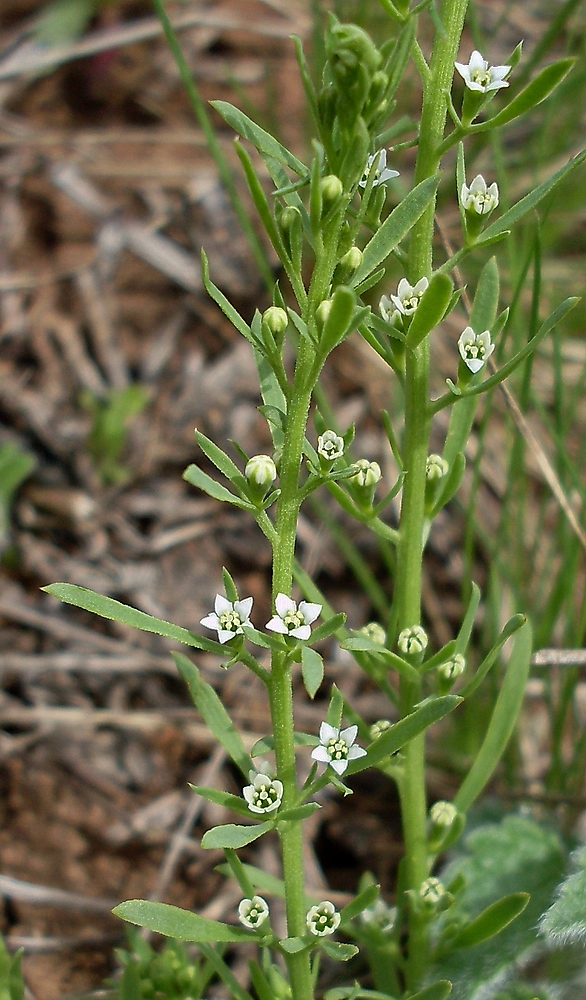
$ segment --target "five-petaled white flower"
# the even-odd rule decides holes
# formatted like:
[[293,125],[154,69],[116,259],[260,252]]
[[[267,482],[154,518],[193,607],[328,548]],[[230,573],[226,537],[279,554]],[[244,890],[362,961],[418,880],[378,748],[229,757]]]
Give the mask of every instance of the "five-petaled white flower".
[[298,604],[286,595],[281,593],[276,596],[275,604],[277,614],[267,623],[266,628],[275,632],[303,640],[307,640],[311,633],[311,625],[319,616],[323,606],[318,604],[302,601]]
[[[422,277],[413,287],[404,277],[399,282],[396,295],[382,296],[379,305],[382,317],[387,322],[395,323],[400,316],[412,316],[418,306],[422,296],[430,284],[426,277]],[[391,302],[395,309],[389,317]]]
[[332,430],[326,430],[323,434],[318,437],[318,443],[317,450],[319,455],[327,461],[331,462],[342,457],[344,453],[344,441],[342,437],[338,435]]
[[397,644],[400,651],[408,655],[416,655],[422,653],[426,649],[428,642],[428,637],[424,628],[418,624],[401,631],[398,637]]
[[325,936],[333,934],[339,925],[341,918],[333,903],[329,901],[324,901],[312,907],[311,907],[306,916],[307,927],[311,933],[317,936]]
[[231,602],[223,595],[217,594],[214,603],[214,612],[209,614],[201,620],[200,624],[217,631],[220,643],[225,643],[232,639],[237,634],[243,634],[243,626],[251,626],[250,615],[253,603],[252,597],[239,601]]
[[256,929],[262,925],[269,915],[269,908],[267,902],[261,897],[256,895],[251,898],[242,899],[238,907],[238,914],[240,922],[248,929]]
[[490,66],[478,50],[474,50],[467,65],[456,62],[455,67],[463,78],[467,87],[471,90],[485,94],[510,85],[505,79],[512,67],[507,65]]
[[371,170],[374,164],[374,173],[373,188],[399,175],[398,171],[386,167],[387,157],[387,150],[384,148],[378,152],[373,154],[368,157],[365,169],[363,176],[359,182],[360,188],[365,188],[367,184]]
[[495,181],[488,187],[485,180],[480,174],[474,178],[469,188],[464,182],[461,189],[460,195],[462,207],[466,210],[481,215],[488,215],[499,205],[499,191],[497,183]]
[[492,344],[489,330],[478,334],[469,326],[465,328],[458,341],[458,346],[461,357],[466,365],[472,373],[476,373],[481,370],[485,363],[494,351],[494,344]]
[[364,756],[366,751],[355,744],[358,728],[355,724],[342,730],[332,726],[326,722],[322,722],[319,733],[320,743],[312,752],[311,756],[315,760],[331,766],[341,776],[347,768],[350,761]]
[[259,814],[271,813],[278,809],[281,803],[283,794],[283,783],[277,779],[271,779],[267,774],[250,771],[249,776],[251,784],[243,788],[242,793],[250,811]]

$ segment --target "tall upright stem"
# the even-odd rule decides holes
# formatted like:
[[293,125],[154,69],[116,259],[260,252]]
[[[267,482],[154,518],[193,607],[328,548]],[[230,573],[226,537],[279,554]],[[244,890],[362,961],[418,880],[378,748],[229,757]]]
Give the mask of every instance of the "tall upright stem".
[[[405,415],[404,464],[406,475],[402,502],[396,590],[398,631],[420,623],[426,465],[429,446],[429,421],[428,416],[430,347],[427,339],[414,351],[407,351],[405,374]],[[447,112],[446,92],[450,89],[467,6],[469,0],[444,0],[440,12],[444,30],[436,34],[429,76],[425,77],[415,184],[436,175],[440,165],[439,147],[444,134]],[[417,891],[428,874],[428,856],[426,838],[425,739],[422,734],[408,745],[405,752],[404,776],[400,788],[405,848],[404,888]],[[409,279],[413,282],[432,273],[435,202],[432,202],[412,231],[408,267]],[[406,973],[408,989],[419,988],[429,962],[428,924],[411,908],[409,914],[409,940]],[[400,702],[402,715],[409,714],[421,696],[421,684],[403,678],[401,683]]]

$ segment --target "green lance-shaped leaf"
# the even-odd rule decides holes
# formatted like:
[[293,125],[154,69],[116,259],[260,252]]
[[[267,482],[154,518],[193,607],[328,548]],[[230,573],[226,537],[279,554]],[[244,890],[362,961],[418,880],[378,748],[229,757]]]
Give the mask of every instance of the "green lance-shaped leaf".
[[540,923],[540,931],[552,946],[561,947],[584,945],[586,938],[586,870],[570,875],[559,887],[559,897],[547,912]]
[[319,939],[319,945],[320,949],[327,954],[329,958],[335,961],[347,961],[354,957],[359,952],[359,948],[355,945],[347,944],[326,939]]
[[446,980],[441,980],[431,984],[415,994],[412,994],[404,1000],[445,1000],[450,994],[452,990],[452,984]]
[[129,922],[148,929],[154,932],[183,941],[216,943],[221,942],[232,943],[256,939],[256,933],[205,918],[192,912],[164,903],[137,899],[123,902],[113,910],[114,914]]
[[254,842],[274,827],[274,822],[268,822],[252,825],[227,824],[218,826],[206,832],[202,838],[201,845],[203,849],[229,849],[236,850],[244,847]]
[[395,724],[369,746],[365,756],[350,762],[347,772],[350,775],[381,763],[415,737],[455,709],[461,702],[462,698],[452,695],[428,699],[411,713]]
[[484,231],[475,247],[480,247],[485,245],[501,234],[509,231],[516,222],[533,209],[572,171],[586,160],[586,149],[572,159],[567,164],[514,205]]
[[575,58],[565,58],[547,67],[535,77],[533,81],[493,118],[477,127],[473,127],[472,131],[484,131],[488,129],[498,128],[512,121],[535,107],[548,97],[564,79],[575,63]]
[[491,778],[500,760],[513,731],[523,700],[530,664],[532,644],[532,634],[530,624],[526,622],[517,633],[500,693],[497,699],[483,743],[470,770],[454,800],[454,804],[460,812],[466,813]]
[[500,933],[507,927],[525,910],[530,898],[529,893],[517,892],[504,897],[490,905],[453,937],[446,941],[444,947],[440,946],[440,950],[448,952],[456,949],[472,947],[491,939]]
[[412,319],[407,336],[406,343],[408,348],[415,350],[430,332],[440,323],[449,307],[452,296],[453,286],[452,282],[446,275],[437,274],[431,280],[419,303]]
[[258,343],[251,331],[248,325],[229,301],[211,280],[209,274],[209,262],[204,250],[202,249],[201,253],[202,265],[202,278],[205,289],[210,297],[220,308],[238,332],[248,340],[253,346],[258,347]]
[[284,264],[288,261],[288,257],[281,234],[276,224],[271,208],[248,153],[240,144],[237,139],[235,143],[236,150],[243,167],[250,192],[258,214],[269,238],[275,250]]
[[185,655],[174,652],[173,657],[180,673],[187,684],[194,703],[200,714],[219,742],[247,779],[253,766],[252,761],[239,734],[217,694],[210,684],[203,680],[197,667]]
[[237,482],[239,486],[246,483],[244,476],[240,470],[228,455],[211,440],[198,430],[196,428],[195,433],[196,441],[201,449],[207,457],[226,478],[232,482]]
[[340,915],[342,924],[355,918],[361,914],[364,910],[373,906],[379,897],[380,893],[380,885],[376,884],[372,884],[363,889],[353,900],[342,909]]
[[257,149],[262,156],[266,155],[275,159],[292,170],[300,177],[306,177],[309,172],[307,167],[299,160],[284,146],[237,108],[226,102],[218,100],[210,102],[212,106],[236,132],[244,138],[249,140]]
[[204,786],[197,786],[190,783],[190,787],[194,793],[211,802],[231,811],[235,812],[245,817],[250,818],[250,812],[246,803],[241,797],[221,790]]
[[310,647],[304,646],[301,652],[301,663],[303,683],[310,698],[313,699],[322,683],[324,675],[324,665],[323,660],[319,653]]
[[[319,343],[319,351],[321,356],[325,357],[341,342],[351,329],[355,312],[356,297],[352,288],[340,284],[335,290],[330,311],[323,328]],[[364,318],[364,313],[361,314],[359,322]]]
[[438,178],[428,178],[416,186],[390,214],[364,249],[361,265],[354,274],[352,283],[355,288],[376,268],[386,260],[408,233],[434,199],[438,184]]
[[221,484],[216,481],[196,465],[191,463],[183,474],[183,479],[211,497],[221,502],[226,502],[245,510],[254,511],[255,507],[252,503],[237,496]]
[[496,642],[478,668],[474,676],[468,684],[459,693],[462,698],[467,698],[476,691],[495,662],[500,652],[506,641],[510,638],[525,624],[526,620],[525,616],[521,614],[517,614],[510,619],[503,628]]
[[195,648],[224,656],[227,649],[219,643],[199,636],[184,628],[157,618],[115,600],[79,586],[63,583],[57,583],[41,588],[47,593],[68,604],[81,608],[106,619],[116,621],[140,630],[153,633]]
[[472,581],[471,586],[471,591],[465,615],[462,621],[456,642],[456,652],[462,655],[465,655],[470,639],[477,610],[480,602],[481,594],[480,589],[476,583]]

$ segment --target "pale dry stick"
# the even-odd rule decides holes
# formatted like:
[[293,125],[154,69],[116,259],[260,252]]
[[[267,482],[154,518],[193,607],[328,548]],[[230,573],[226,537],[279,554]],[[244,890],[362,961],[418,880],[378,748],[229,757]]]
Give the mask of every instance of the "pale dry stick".
[[116,945],[124,938],[124,931],[81,936],[43,937],[35,937],[20,935],[9,935],[3,939],[9,951],[16,951],[22,948],[28,954],[52,954],[67,951],[74,951],[89,949],[99,949]]
[[10,594],[0,595],[0,616],[40,630],[61,639],[67,640],[83,646],[119,654],[126,652],[136,655],[136,648],[114,638],[103,635],[97,632],[79,625],[75,625],[56,617],[54,613],[46,613],[40,612],[26,605],[20,598],[20,593],[15,587],[13,599]]
[[83,270],[76,276],[76,284],[85,308],[89,323],[89,329],[97,359],[105,372],[111,385],[115,388],[122,389],[128,386],[130,379],[123,353],[120,346],[120,339],[116,335],[113,318],[111,314],[111,306],[96,269],[91,267]]
[[177,673],[174,664],[165,657],[158,657],[148,654],[136,653],[132,655],[88,655],[84,653],[62,653],[30,654],[10,653],[0,654],[0,676],[4,673],[16,674],[27,677],[32,677],[49,672],[70,673],[76,672],[107,675],[122,674],[164,673],[176,677]]
[[83,912],[109,913],[118,901],[93,897],[56,888],[39,885],[25,881],[9,876],[0,874],[0,894],[5,897],[19,901],[44,906],[50,906]]
[[561,649],[545,648],[536,652],[532,659],[532,665],[537,666],[560,667],[568,668],[577,666],[582,667],[586,666],[586,649]]
[[[52,70],[65,63],[160,36],[163,30],[157,17],[146,17],[134,21],[127,25],[93,31],[86,37],[72,43],[47,47],[30,40],[21,41],[0,63],[0,82],[45,70]],[[298,17],[297,23],[278,24],[273,21],[234,17],[227,13],[206,11],[198,4],[196,10],[185,11],[171,19],[174,30],[179,31],[194,27],[206,27],[222,31],[242,31],[269,38],[288,39],[292,32],[302,34],[306,28]]]
[[[562,484],[544,448],[536,434],[530,426],[506,383],[502,382],[499,386],[514,421],[529,447],[532,451],[544,477],[573,531],[582,546],[586,551],[586,534],[579,523],[574,510],[564,491]],[[469,317],[472,306],[460,269],[456,266],[453,270],[459,287],[463,289],[462,299]],[[436,218],[436,224],[448,256],[453,258],[454,252],[450,242],[442,228],[440,222]],[[493,360],[489,358],[488,366],[492,374],[496,373],[498,369]]]
[[[172,836],[162,861],[156,883],[148,899],[159,902],[165,896],[172,881],[183,852],[185,842],[205,805],[205,800],[191,791],[180,825]],[[197,783],[207,787],[215,787],[220,772],[226,761],[227,753],[220,744],[215,750],[198,779]]]

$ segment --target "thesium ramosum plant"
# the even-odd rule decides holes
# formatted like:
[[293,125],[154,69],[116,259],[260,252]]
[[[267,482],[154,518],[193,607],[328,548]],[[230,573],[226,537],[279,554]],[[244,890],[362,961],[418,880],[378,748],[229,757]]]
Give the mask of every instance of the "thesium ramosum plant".
[[[242,796],[198,786],[193,792],[230,810],[240,821],[210,829],[201,846],[225,850],[226,869],[243,894],[232,923],[217,922],[164,904],[138,900],[122,903],[115,912],[134,924],[196,944],[235,998],[253,997],[233,978],[225,946],[256,941],[259,955],[250,962],[251,986],[259,1000],[310,1000],[320,994],[320,961],[349,961],[347,978],[324,994],[330,1000],[361,997],[441,1000],[450,994],[469,1000],[488,981],[504,982],[538,936],[537,924],[563,874],[559,841],[527,818],[512,817],[483,839],[480,830],[469,838],[467,858],[443,872],[436,862],[463,834],[469,809],[486,787],[510,739],[523,697],[531,656],[531,628],[523,613],[506,623],[496,644],[473,672],[467,652],[481,593],[473,586],[460,631],[443,649],[431,650],[422,620],[422,559],[433,519],[457,493],[465,472],[465,451],[480,397],[514,372],[573,307],[575,298],[560,304],[519,352],[495,364],[493,351],[506,330],[509,310],[500,302],[498,261],[483,252],[503,242],[516,222],[533,211],[585,157],[577,157],[502,212],[496,181],[466,169],[465,153],[472,139],[505,126],[546,99],[570,71],[571,58],[552,63],[520,88],[514,81],[522,56],[520,44],[503,65],[492,66],[482,53],[459,50],[468,0],[410,5],[408,0],[380,0],[388,16],[388,40],[378,49],[364,29],[328,18],[322,80],[314,82],[300,42],[295,40],[301,76],[316,132],[308,165],[234,106],[216,101],[215,109],[245,142],[236,146],[258,215],[281,264],[284,279],[273,287],[273,304],[248,324],[213,283],[203,254],[205,289],[254,351],[273,453],[249,456],[237,445],[232,458],[199,431],[196,442],[220,475],[216,480],[192,464],[184,479],[212,497],[249,513],[272,546],[273,616],[259,622],[251,597],[240,594],[228,571],[200,635],[75,586],[57,583],[46,590],[66,602],[223,658],[223,666],[243,663],[262,681],[270,708],[272,730],[250,753],[218,696],[186,655],[173,654],[198,710],[242,774]],[[320,806],[320,792],[327,784],[348,795],[354,774],[375,767],[397,783],[405,849],[392,906],[381,898],[375,879],[366,873],[355,898],[339,912],[329,899],[308,898],[304,877],[303,824]],[[317,491],[324,490],[395,553],[391,605],[381,620],[351,634],[295,560],[300,507]],[[354,430],[330,426],[315,396],[323,366],[332,352],[349,336],[361,336],[388,366],[389,380],[404,397],[404,424],[398,436],[382,417],[400,476],[383,487],[380,465],[352,452]],[[491,717],[478,723],[486,735],[452,802],[426,802],[426,731],[476,692],[512,639]],[[317,733],[295,730],[292,680],[299,669],[309,698],[329,679],[318,646],[334,639],[352,654],[389,705],[380,721],[366,723],[333,685],[326,716]],[[435,330],[453,310],[461,328],[445,393],[433,399],[430,388],[430,349]],[[462,239],[451,257],[435,246],[435,203],[440,182],[458,200]],[[578,899],[571,877],[542,924],[552,940],[571,944]],[[281,880],[242,862],[238,852],[272,830],[279,836],[282,862]],[[393,121],[395,97],[411,60],[420,78],[422,98],[419,122]],[[453,275],[471,256],[484,260],[468,316]],[[405,197],[397,203],[396,180],[404,149],[416,148],[416,166]],[[442,454],[429,453],[434,416],[447,407],[451,412]],[[393,257],[405,275],[391,291],[385,283],[385,266]],[[272,902],[284,899],[287,932],[279,935]],[[272,181],[270,190],[247,150],[252,144]],[[435,31],[432,44],[418,41],[419,18]],[[497,987],[481,996],[534,997],[533,989],[508,994]],[[389,504],[400,493],[400,519],[393,525]],[[494,860],[491,874],[482,873],[482,852]],[[541,865],[546,883],[535,882]]]

